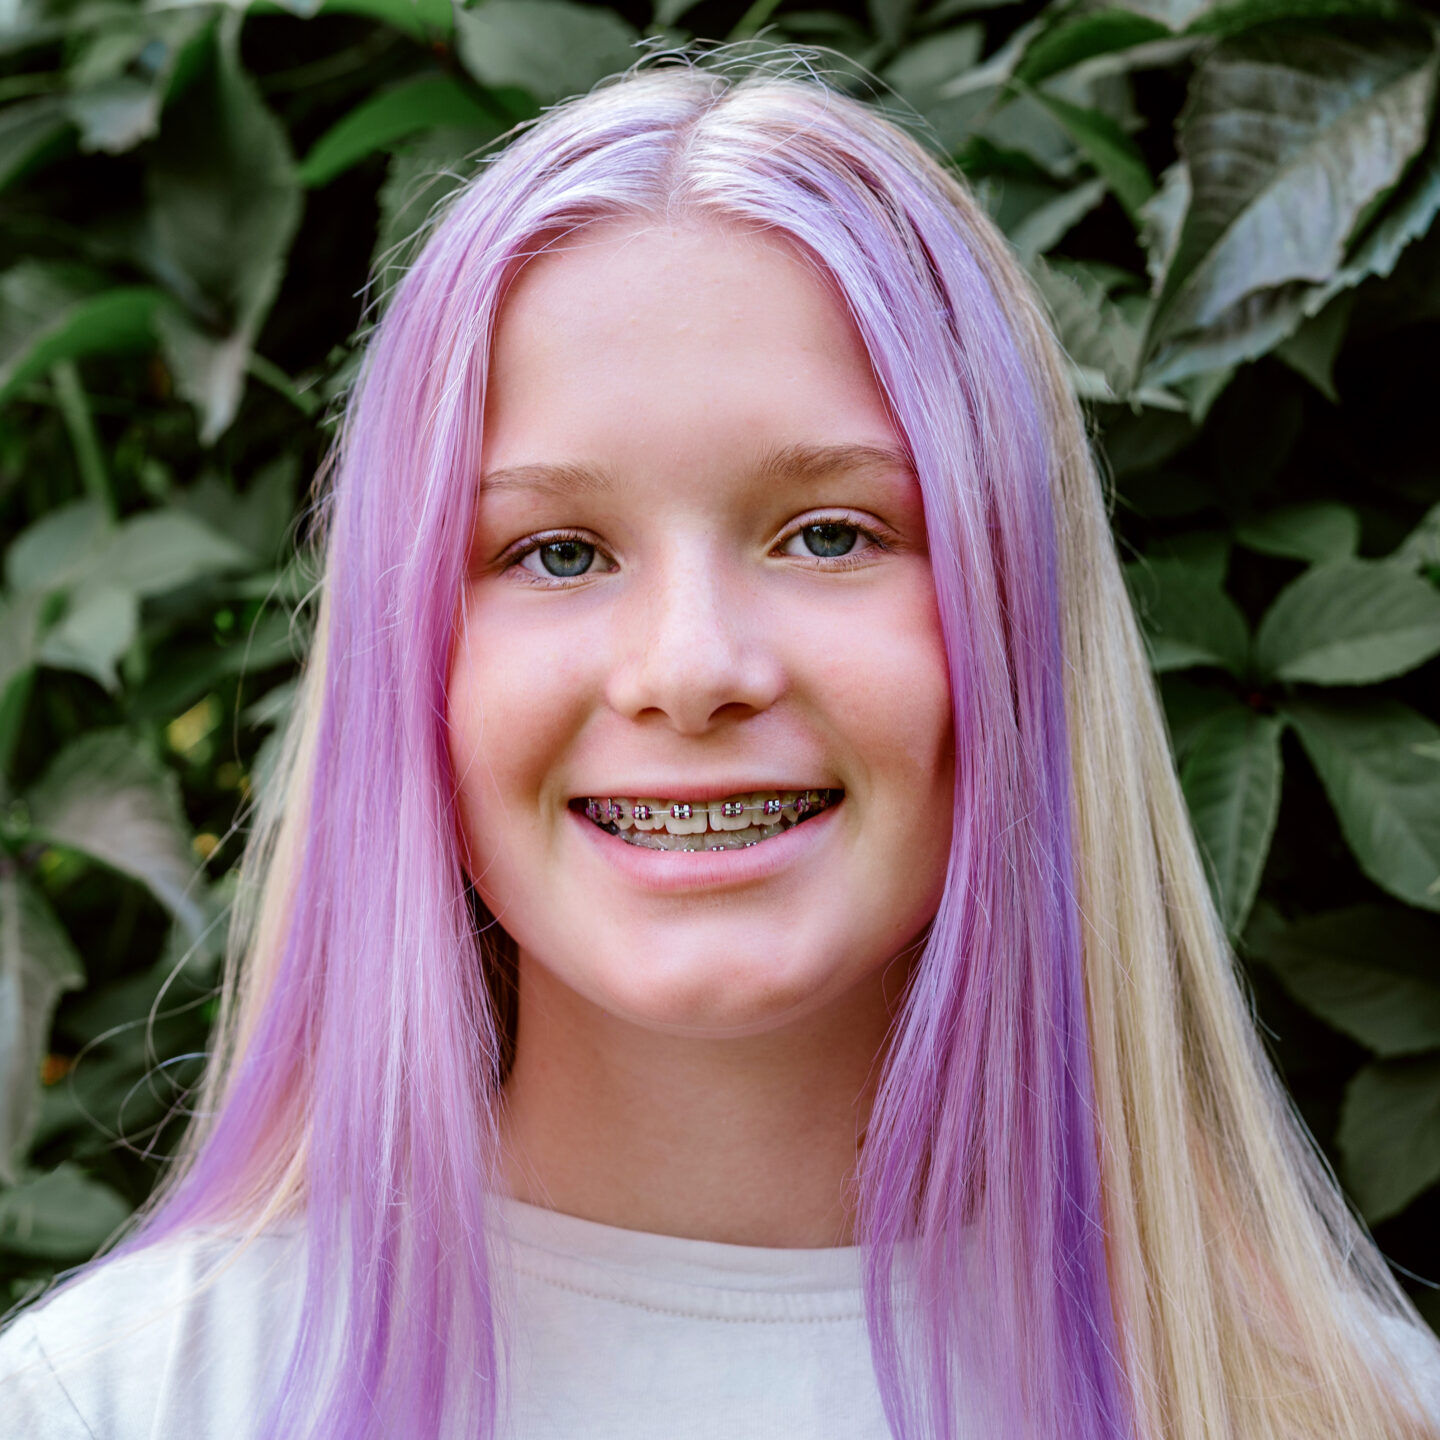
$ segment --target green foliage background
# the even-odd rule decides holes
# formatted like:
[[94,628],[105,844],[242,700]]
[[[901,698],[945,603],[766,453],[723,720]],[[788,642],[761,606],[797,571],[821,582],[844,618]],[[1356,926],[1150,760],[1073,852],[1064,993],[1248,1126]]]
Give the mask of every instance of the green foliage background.
[[1440,1212],[1440,475],[1433,429],[1440,313],[1436,26],[1401,0],[872,0],[816,11],[795,0],[629,0],[615,8],[557,0],[257,0],[250,5],[31,0],[0,28],[0,967],[0,1283],[14,1300],[98,1247],[149,1192],[203,1062],[239,830],[285,718],[313,580],[295,554],[298,521],[352,362],[367,273],[397,263],[425,213],[513,123],[631,63],[637,40],[661,49],[693,38],[816,45],[815,67],[915,125],[969,178],[1024,258],[1051,308],[1116,485],[1115,525],[1164,690],[1186,794],[1270,1042],[1304,1115],[1386,1250],[1413,1273],[1440,1277],[1434,1222]]

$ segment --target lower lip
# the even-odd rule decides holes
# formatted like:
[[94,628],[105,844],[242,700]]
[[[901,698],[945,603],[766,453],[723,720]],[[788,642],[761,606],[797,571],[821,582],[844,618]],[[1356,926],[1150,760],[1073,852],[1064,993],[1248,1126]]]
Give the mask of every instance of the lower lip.
[[843,799],[814,816],[752,846],[726,850],[686,852],[654,850],[633,845],[604,830],[577,812],[569,812],[569,819],[578,826],[601,860],[640,888],[659,893],[679,893],[733,887],[762,881],[807,858],[826,838],[834,816],[844,803]]

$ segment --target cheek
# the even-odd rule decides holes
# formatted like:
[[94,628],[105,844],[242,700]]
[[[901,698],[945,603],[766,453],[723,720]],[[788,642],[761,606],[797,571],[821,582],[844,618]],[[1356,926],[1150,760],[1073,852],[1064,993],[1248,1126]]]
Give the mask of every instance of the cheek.
[[447,735],[458,795],[460,819],[476,869],[491,864],[501,852],[500,837],[503,830],[508,844],[521,838],[516,829],[547,812],[542,800],[562,804],[564,797],[541,795],[546,781],[578,724],[587,679],[580,671],[573,647],[558,648],[472,603],[458,628],[447,685]]
[[917,560],[900,583],[832,626],[828,644],[811,652],[824,658],[817,673],[830,698],[827,706],[870,783],[889,792],[902,787],[915,801],[954,794],[954,730],[948,663],[928,564]]

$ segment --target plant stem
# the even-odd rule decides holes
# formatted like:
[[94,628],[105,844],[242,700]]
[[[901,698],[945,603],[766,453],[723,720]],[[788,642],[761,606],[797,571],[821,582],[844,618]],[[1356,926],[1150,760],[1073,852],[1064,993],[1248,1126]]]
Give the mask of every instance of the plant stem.
[[50,372],[57,403],[70,438],[84,487],[90,497],[100,503],[111,520],[117,519],[117,508],[89,403],[75,363],[67,360],[55,363]]
[[281,395],[307,417],[314,415],[320,407],[320,399],[307,391],[300,390],[282,369],[256,352],[252,352],[247,363],[248,372],[264,384]]

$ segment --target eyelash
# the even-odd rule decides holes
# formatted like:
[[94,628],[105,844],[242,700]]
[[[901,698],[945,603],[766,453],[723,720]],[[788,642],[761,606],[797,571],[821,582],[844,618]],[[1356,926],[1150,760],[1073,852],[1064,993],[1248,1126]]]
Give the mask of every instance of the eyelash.
[[[841,512],[809,517],[783,534],[775,543],[774,550],[778,550],[807,529],[821,525],[838,525],[853,529],[870,544],[864,549],[858,549],[837,557],[808,557],[818,568],[829,571],[847,570],[865,562],[872,548],[887,552],[892,546],[894,536],[872,522],[863,522],[856,516]],[[526,583],[548,588],[566,587],[592,577],[589,573],[571,578],[552,576],[543,578],[523,568],[521,563],[525,558],[549,545],[570,542],[591,546],[613,564],[613,558],[582,531],[560,530],[529,537],[513,546],[498,559],[497,568],[504,573],[514,573]]]

